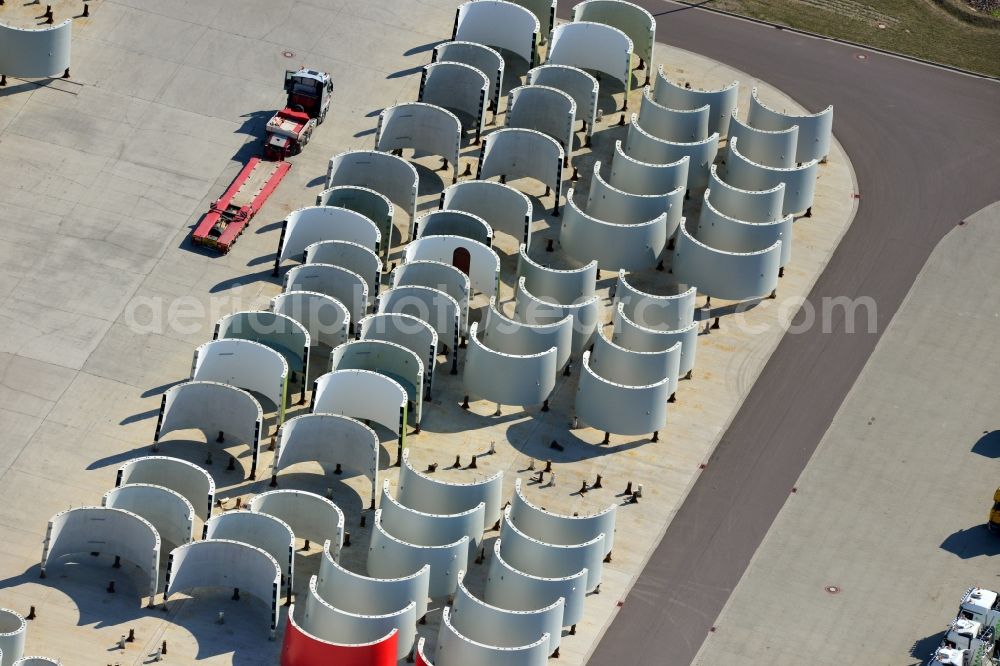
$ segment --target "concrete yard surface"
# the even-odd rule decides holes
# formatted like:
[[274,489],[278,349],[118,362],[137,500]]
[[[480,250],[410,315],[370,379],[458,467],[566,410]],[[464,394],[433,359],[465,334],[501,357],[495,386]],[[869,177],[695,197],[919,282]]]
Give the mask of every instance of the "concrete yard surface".
[[[97,505],[123,462],[149,452],[162,392],[189,376],[194,347],[210,339],[217,318],[238,310],[262,308],[282,287],[270,273],[284,215],[312,202],[323,185],[328,157],[346,149],[371,149],[379,110],[394,103],[416,100],[419,76],[434,44],[449,37],[456,0],[410,3],[366,0],[205,2],[102,0],[74,28],[73,77],[48,81],[12,81],[0,94],[0,391],[0,523],[6,536],[0,551],[0,606],[39,613],[28,632],[28,653],[58,656],[67,666],[142,662],[166,640],[171,663],[275,664],[281,640],[267,641],[267,609],[253,599],[232,603],[228,591],[171,600],[167,611],[140,608],[139,581],[101,559],[52,569],[47,580],[38,580],[38,563],[48,517],[71,506]],[[627,482],[645,484],[641,503],[620,508],[614,558],[605,568],[601,594],[588,597],[587,614],[576,636],[564,638],[560,663],[583,664],[787,327],[792,313],[814,284],[853,217],[856,187],[849,158],[837,143],[820,171],[814,215],[796,221],[794,253],[775,300],[765,299],[734,315],[734,304],[713,302],[723,327],[700,337],[694,380],[682,382],[658,444],[645,437],[615,437],[603,448],[601,431],[570,428],[577,375],[558,379],[549,413],[508,405],[494,418],[495,405],[473,399],[470,411],[461,410],[462,376],[450,377],[444,356],[438,358],[434,401],[425,405],[422,434],[407,434],[411,462],[420,470],[437,461],[441,478],[471,481],[504,469],[506,497],[519,476],[527,481],[529,460],[552,459],[559,478],[555,488],[527,487],[527,497],[552,511],[590,513],[618,501]],[[282,72],[303,65],[331,72],[336,86],[330,114],[283,182],[227,256],[191,248],[189,231],[259,147],[263,124],[283,102]],[[183,458],[211,470],[226,508],[267,489],[272,453],[264,452],[256,481],[244,480],[250,457],[244,445],[209,443],[211,465],[200,433],[165,439],[159,453]],[[373,522],[364,478],[334,479],[305,467],[280,475],[281,487],[330,492],[345,513],[353,544],[341,554],[345,567],[362,572]],[[657,57],[673,80],[713,89],[739,78],[741,119],[752,85],[778,109],[803,110],[793,100],[760,79],[686,51],[657,44]],[[623,94],[601,94],[603,114],[591,150],[580,148],[573,159],[580,172],[576,200],[584,198],[595,159],[608,165],[615,139],[624,139],[627,127],[616,127]],[[563,255],[544,252],[545,240],[558,238],[559,221],[537,182],[527,190],[535,206],[532,257],[559,266]],[[419,214],[436,208],[440,190],[451,182],[434,157],[419,157]],[[516,241],[505,237],[496,244],[503,263],[501,301],[510,299],[516,271]],[[316,545],[297,556],[295,592],[300,599],[321,558]],[[628,276],[637,287],[660,291],[670,274],[651,270]],[[457,455],[466,466],[472,455],[485,453],[494,442],[498,453],[478,457],[478,470],[446,470]],[[420,632],[433,646],[441,616],[438,602]],[[480,594],[487,566],[470,565],[469,587]],[[582,496],[575,491],[601,473],[605,487]],[[606,270],[597,284],[606,306],[614,275]],[[138,640],[121,653],[112,646],[132,627]],[[461,162],[473,165],[480,149],[465,143]],[[694,193],[684,212],[696,217],[701,194]],[[637,109],[642,86],[634,87],[628,108]],[[236,471],[225,471],[226,453],[237,457]],[[389,261],[402,260],[396,235]],[[397,444],[380,431],[394,461]],[[288,409],[288,418],[307,411],[308,403]],[[115,596],[104,591],[112,578],[119,584]],[[395,467],[379,472],[395,484]],[[502,109],[489,132],[504,123]],[[497,533],[487,532],[487,553]]]
[[852,664],[923,664],[939,644],[968,586],[1000,587],[995,555],[1000,554],[1000,539],[985,528],[998,477],[1000,396],[996,389],[1000,368],[1000,290],[996,278],[996,257],[1000,249],[1000,206],[999,202],[967,218],[938,244],[875,350],[722,613],[694,663],[700,666],[729,665],[751,657],[754,663],[835,665]]

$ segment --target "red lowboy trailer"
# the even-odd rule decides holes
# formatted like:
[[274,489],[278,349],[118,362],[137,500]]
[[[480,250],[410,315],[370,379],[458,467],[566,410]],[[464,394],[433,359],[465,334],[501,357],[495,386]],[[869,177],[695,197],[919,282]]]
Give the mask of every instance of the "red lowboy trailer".
[[290,163],[282,161],[264,161],[255,157],[249,161],[222,196],[214,203],[193,232],[192,239],[194,244],[214,248],[224,254],[228,252],[233,244],[278,185],[291,167]]
[[214,203],[193,232],[192,237],[193,244],[212,247],[225,255],[292,166],[283,159],[299,152],[309,141],[314,130],[327,116],[334,85],[328,73],[306,69],[286,71],[284,87],[287,94],[286,105],[271,118],[265,127],[264,156],[272,161],[264,161],[255,157],[248,162],[223,195]]

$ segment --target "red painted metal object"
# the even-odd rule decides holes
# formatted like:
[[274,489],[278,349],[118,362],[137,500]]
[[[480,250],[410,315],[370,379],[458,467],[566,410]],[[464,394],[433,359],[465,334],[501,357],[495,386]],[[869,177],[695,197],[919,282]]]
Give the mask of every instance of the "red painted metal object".
[[425,654],[424,648],[425,642],[424,638],[419,638],[415,658],[416,666],[434,666],[434,665]]
[[222,196],[214,203],[193,232],[192,239],[194,244],[214,248],[226,254],[287,173],[292,166],[286,161],[267,162],[255,157],[249,161]]
[[287,107],[275,114],[268,122],[265,129],[264,154],[267,159],[280,160],[299,153],[308,143],[314,130],[317,125],[317,121],[304,112],[300,112]]
[[395,629],[383,639],[369,644],[353,645],[343,645],[327,642],[305,632],[292,620],[292,611],[289,609],[289,620],[286,626],[280,658],[280,666],[397,666],[397,633]]

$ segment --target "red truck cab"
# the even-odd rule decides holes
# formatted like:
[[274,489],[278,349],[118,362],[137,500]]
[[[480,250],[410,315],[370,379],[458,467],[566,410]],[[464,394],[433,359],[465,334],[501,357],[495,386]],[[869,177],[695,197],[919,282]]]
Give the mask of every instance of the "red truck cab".
[[317,124],[321,124],[325,119],[329,109],[333,90],[333,84],[332,79],[328,73],[310,69],[304,68],[297,71],[287,70],[285,74],[284,89],[287,93],[286,106],[290,109],[306,113],[309,117],[317,119]]

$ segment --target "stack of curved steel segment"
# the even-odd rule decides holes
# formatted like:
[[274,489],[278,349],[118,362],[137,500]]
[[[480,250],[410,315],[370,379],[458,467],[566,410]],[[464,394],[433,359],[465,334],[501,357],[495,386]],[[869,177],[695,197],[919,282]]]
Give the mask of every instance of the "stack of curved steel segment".
[[[460,483],[438,480],[413,468],[405,450],[401,462],[397,493],[392,493],[388,480],[383,484],[380,508],[376,512],[367,561],[367,577],[347,572],[329,555],[322,563],[319,576],[311,586],[312,594],[327,601],[321,612],[330,615],[330,607],[386,622],[393,618],[399,631],[399,655],[413,654],[416,620],[422,620],[427,611],[428,598],[454,597],[460,592],[462,574],[480,549],[486,527],[499,520],[503,472],[469,483]],[[372,593],[370,598],[358,599],[365,589]]]
[[[290,600],[293,586],[296,540],[325,542],[328,553],[337,558],[346,536],[343,511],[329,499],[304,490],[280,489],[257,494],[244,509],[213,514],[214,483],[210,474],[188,461],[162,456],[147,456],[128,461],[118,471],[115,488],[105,493],[100,506],[84,506],[57,513],[49,522],[41,560],[42,576],[63,560],[78,562],[84,555],[114,558],[115,569],[125,564],[139,568],[149,581],[147,591],[150,607],[156,606],[161,566],[166,569],[163,603],[168,603],[172,595],[200,588],[223,588],[232,591],[233,599],[239,599],[241,592],[266,602],[270,609],[270,636],[277,632],[279,604],[283,595]],[[195,518],[202,523],[201,540],[195,539]]]
[[572,340],[572,317],[568,315],[556,323],[532,324],[508,318],[497,308],[496,298],[492,298],[479,336],[480,322],[474,323],[470,329],[463,380],[466,396],[463,406],[467,405],[470,396],[491,401],[499,405],[543,405],[543,410],[548,410],[548,398],[555,386],[558,370],[568,362]]
[[[795,216],[810,216],[819,168],[831,149],[832,107],[815,114],[788,114],[764,105],[754,88],[745,121],[737,115],[738,81],[712,91],[670,81],[660,67],[650,88],[656,21],[648,11],[624,0],[585,0],[574,7],[572,22],[555,25],[555,0],[475,0],[458,6],[451,41],[438,44],[422,74],[418,99],[380,110],[372,150],[347,150],[329,158],[324,188],[313,204],[290,212],[282,224],[272,275],[290,264],[267,311],[238,310],[219,319],[212,339],[196,348],[189,377],[163,392],[152,450],[193,430],[203,434],[210,466],[214,446],[253,481],[268,436],[273,452],[268,489],[225,511],[211,474],[191,462],[161,455],[140,456],[123,464],[100,505],[70,509],[52,516],[43,548],[42,576],[59,561],[93,553],[140,569],[151,606],[197,588],[222,588],[262,599],[270,609],[269,633],[277,632],[281,598],[288,602],[281,666],[346,663],[388,666],[404,658],[420,664],[538,666],[559,653],[564,627],[574,634],[589,593],[599,593],[605,563],[611,562],[617,504],[586,516],[555,514],[529,501],[519,479],[510,504],[501,507],[503,472],[457,483],[414,468],[406,444],[408,421],[420,432],[424,405],[433,400],[435,366],[443,352],[458,375],[459,348],[467,348],[462,382],[466,395],[504,405],[548,405],[558,380],[580,365],[573,418],[606,434],[659,436],[681,380],[693,375],[697,346],[696,296],[744,301],[772,294],[790,260]],[[339,559],[350,540],[345,513],[331,498],[298,487],[292,471],[362,477],[363,510],[374,511],[364,573],[349,570]],[[620,124],[629,128],[586,176],[586,198],[562,187],[580,138],[591,148],[602,91],[607,99],[623,93]],[[531,241],[540,183],[551,196],[561,254],[551,262]],[[323,543],[319,569],[292,601],[296,551],[306,551]],[[605,332],[597,287],[603,270],[616,271],[611,332]],[[434,655],[417,632],[432,603],[445,601]],[[452,183],[423,182],[413,159],[437,155]],[[501,266],[518,247],[513,307],[502,293]],[[416,212],[421,184],[442,189],[437,210]],[[286,421],[289,385],[297,383],[300,406],[311,388],[309,407]],[[646,72],[638,109],[628,114],[628,94],[635,71]],[[393,461],[380,440],[396,439],[396,488],[379,474]],[[464,572],[490,559],[482,595]],[[20,658],[16,631],[0,635],[0,648]],[[487,110],[505,114],[503,125],[485,134]],[[468,157],[462,148],[482,140],[475,175]],[[503,79],[513,70],[528,72],[512,84]],[[692,198],[697,215],[684,217],[685,201]],[[489,529],[500,531],[491,545],[483,537]],[[401,259],[386,268],[393,248]],[[66,56],[55,47],[49,63]]]
[[[529,256],[527,247],[523,245],[519,248],[518,279],[513,320],[534,326],[555,325],[570,316],[572,333],[568,362],[577,361],[581,358],[584,350],[589,346],[597,328],[600,311],[599,297],[596,290],[598,266],[596,261],[591,261],[579,268],[557,269],[543,265]],[[564,358],[564,351],[559,349],[559,359]]]
[[538,130],[524,127],[505,127],[488,134],[483,141],[477,169],[476,178],[481,181],[497,176],[502,184],[509,179],[516,180],[531,178],[545,185],[544,197],[552,194],[554,202],[552,216],[559,216],[561,191],[566,153],[560,140]]
[[696,357],[698,329],[695,314],[696,288],[676,285],[672,294],[656,295],[643,292],[631,286],[622,271],[618,277],[614,302],[612,343],[624,349],[639,353],[677,353],[676,375],[671,361],[669,374],[671,395],[676,391],[677,380],[682,377],[691,379]]
[[374,508],[379,477],[378,473],[382,452],[378,436],[372,428],[358,420],[341,415],[328,413],[302,414],[286,421],[279,430],[272,465],[272,487],[277,487],[280,472],[301,463],[316,463],[324,470],[338,475],[346,473],[367,477],[371,485],[371,503],[370,508]]
[[499,231],[530,247],[533,205],[526,195],[507,185],[492,181],[469,180],[454,184],[442,192],[440,203],[440,210],[458,211],[472,214],[480,218],[495,232]]
[[694,318],[696,291],[694,287],[675,286],[670,294],[656,295],[639,291],[628,282],[625,271],[620,271],[614,292],[613,309],[613,332],[610,339],[600,332],[596,337],[592,349],[584,355],[584,370],[577,389],[575,408],[577,417],[590,426],[609,434],[639,435],[651,432],[653,441],[658,441],[658,431],[665,425],[668,403],[675,401],[678,382],[681,377],[691,378],[695,361],[698,327]]

